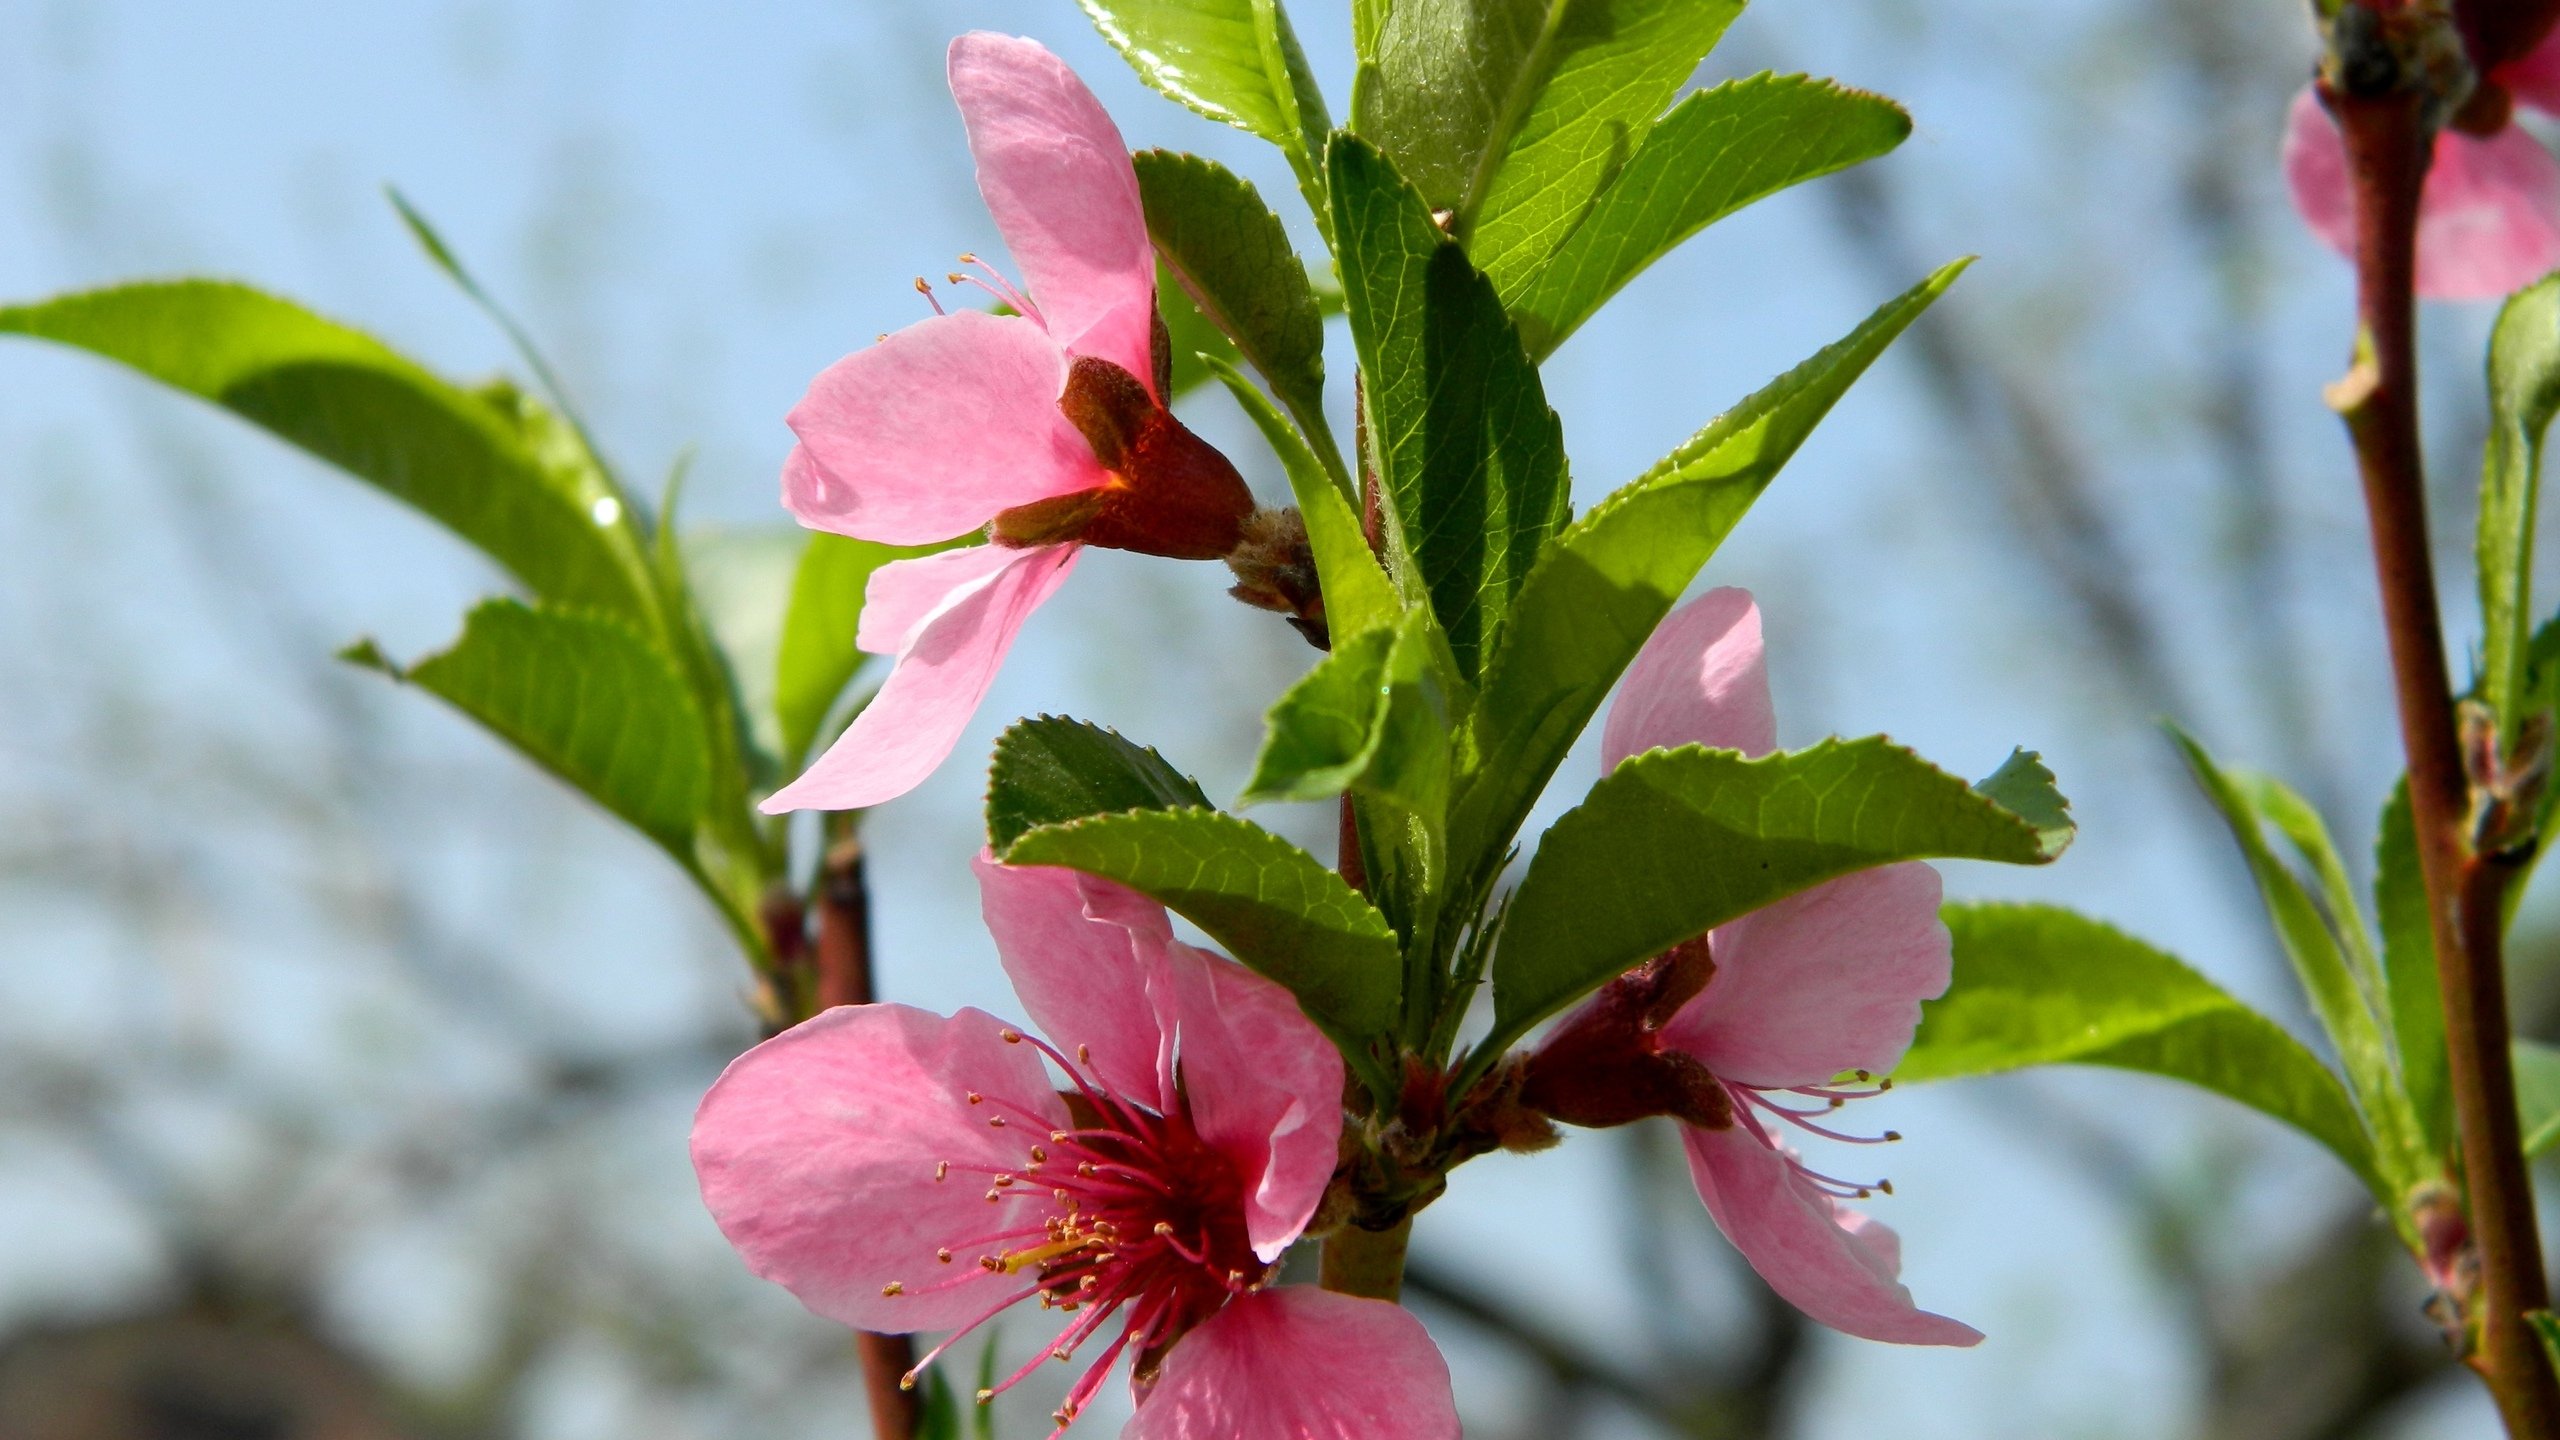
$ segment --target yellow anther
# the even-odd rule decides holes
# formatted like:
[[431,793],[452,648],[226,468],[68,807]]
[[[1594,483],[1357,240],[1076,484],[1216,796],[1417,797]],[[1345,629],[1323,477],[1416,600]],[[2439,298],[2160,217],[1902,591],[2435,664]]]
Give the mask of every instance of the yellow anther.
[[903,1293],[903,1282],[893,1281],[884,1285],[881,1292],[884,1297],[896,1297]]

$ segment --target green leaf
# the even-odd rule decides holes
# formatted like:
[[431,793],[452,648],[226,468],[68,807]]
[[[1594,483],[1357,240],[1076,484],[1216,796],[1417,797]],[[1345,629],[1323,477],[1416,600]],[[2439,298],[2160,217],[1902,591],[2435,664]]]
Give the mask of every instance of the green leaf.
[[1190,392],[1213,375],[1212,361],[1234,363],[1239,354],[1233,341],[1199,310],[1171,268],[1159,257],[1157,268],[1158,312],[1165,322],[1171,353],[1168,403]]
[[2536,1040],[2516,1039],[2512,1051],[2524,1151],[2527,1156],[2538,1155],[2560,1140],[2560,1048]]
[[[687,527],[676,541],[680,558],[668,590],[689,596],[714,643],[714,652],[737,688],[737,704],[743,709],[758,755],[758,782],[771,779],[769,771],[779,763],[781,735],[777,719],[776,669],[795,575],[804,558],[807,533],[790,526],[770,525],[750,527]],[[675,531],[661,526],[661,545]]]
[[1726,536],[1824,415],[1875,358],[1953,282],[1965,262],[1957,262],[1877,311],[1855,330],[1736,406],[1642,476],[1585,513],[1550,545],[1524,585],[1508,632],[1485,674],[1466,745],[1478,757],[1455,799],[1451,820],[1451,860],[1475,888],[1485,885],[1551,775],[1629,662]]
[[2547,1308],[2525,1311],[2523,1317],[2540,1341],[2545,1360],[2556,1372],[2560,1372],[2560,1316]]
[[[2053,859],[2066,838],[1878,736],[1756,758],[1694,746],[1644,753],[1619,765],[1547,831],[1513,899],[1492,964],[1496,1013],[1494,1051],[1601,983],[1698,934],[1821,882],[1860,870],[1911,859],[1963,858],[2037,865]],[[2024,807],[2039,817],[2059,810],[2063,802],[2047,790]],[[2025,785],[2009,770],[2002,786],[2015,796]]]
[[1518,239],[1497,232],[1489,219],[1470,248],[1493,279],[1533,356],[1544,358],[1631,278],[1696,232],[1765,196],[1888,152],[1910,132],[1909,115],[1888,99],[1823,80],[1763,74],[1690,95],[1658,123],[1613,180],[1588,206],[1568,213],[1523,209]]
[[1550,184],[1576,185],[1586,198],[1633,146],[1632,128],[1654,119],[1741,7],[1737,0],[1397,0],[1375,33],[1376,83],[1362,86],[1355,97],[1355,128],[1380,145],[1437,209],[1454,211],[1462,237],[1480,208],[1488,209],[1503,189],[1502,173],[1516,166],[1527,173],[1507,198],[1516,207]]
[[1387,707],[1386,666],[1396,635],[1391,629],[1372,629],[1342,642],[1278,699],[1268,714],[1266,736],[1240,807],[1279,801],[1315,801],[1339,795],[1365,772],[1382,738]]
[[656,604],[649,567],[627,508],[570,430],[530,397],[504,384],[469,392],[442,380],[368,336],[246,286],[209,280],[128,284],[0,310],[0,331],[52,340],[112,359],[167,385],[214,402],[413,506],[484,551],[544,600],[613,611],[655,629]]
[[1337,1038],[1356,1043],[1387,1033],[1396,1022],[1401,984],[1397,938],[1384,918],[1338,876],[1301,850],[1244,820],[1205,808],[1107,814],[1025,832],[1002,852],[1005,863],[1061,865],[1110,879],[1148,895],[1191,920],[1234,957],[1294,992],[1309,1017]]
[[1323,319],[1303,268],[1281,224],[1252,185],[1215,162],[1195,156],[1151,149],[1133,156],[1150,234],[1163,260],[1201,312],[1259,372],[1320,453],[1335,448],[1323,413]]
[[1663,110],[1743,9],[1742,0],[1546,0],[1552,15],[1546,73],[1498,151],[1489,149],[1479,158],[1467,201],[1459,207],[1456,230],[1480,266],[1499,280],[1507,258],[1542,258],[1560,243],[1642,144]]
[[2378,1012],[2384,1002],[2375,976],[2361,975],[2333,923],[2309,888],[2267,845],[2260,813],[2250,800],[2253,791],[2273,782],[2242,783],[2220,769],[2195,741],[2172,727],[2172,734],[2207,795],[2222,814],[2242,852],[2279,939],[2312,1006],[2337,1053],[2359,1105],[2373,1129],[2378,1164],[2389,1178],[2411,1184],[2428,1170],[2416,1117]]
[[663,845],[691,868],[694,837],[711,792],[709,741],[700,712],[675,667],[639,630],[611,615],[495,599],[474,608],[455,644],[404,669],[390,661],[368,640],[349,648],[344,657],[435,694]]
[[2487,366],[2492,421],[2485,450],[2477,538],[2477,554],[2484,637],[2482,695],[2498,718],[2502,738],[2512,745],[2524,716],[2526,659],[2531,637],[2531,571],[2543,441],[2560,403],[2560,275],[2553,275],[2514,295],[2504,305],[2492,333]]
[[1285,417],[1259,389],[1230,365],[1211,360],[1203,362],[1227,387],[1280,458],[1309,535],[1325,603],[1327,623],[1336,646],[1367,630],[1394,623],[1402,608],[1394,588],[1372,552],[1348,496]]
[[986,810],[990,847],[1003,852],[1029,830],[1099,815],[1142,809],[1171,810],[1207,807],[1210,802],[1200,787],[1152,748],[1139,746],[1112,730],[1065,717],[1043,716],[1018,721],[998,738],[991,766]]
[[2015,904],[1955,904],[1942,911],[1954,944],[1954,980],[1944,997],[1926,1005],[1916,1040],[1894,1073],[1899,1082],[1951,1079],[2056,1063],[2106,1065],[2165,1076],[2209,1089],[2295,1127],[2334,1151],[2394,1213],[2403,1197],[2382,1180],[2361,1121],[2338,1078],[2296,1039],[2182,962],[2110,926],[2057,907]]
[[2374,890],[2381,938],[2392,1035],[2397,1049],[2401,1077],[2428,1154],[2441,1156],[2452,1153],[2454,1123],[2442,1008],[2438,986],[2433,934],[2416,848],[2414,827],[2404,779],[2396,786],[2382,814],[2377,836]]
[[1320,177],[1323,142],[1332,122],[1280,0],[1078,0],[1095,26],[1148,85],[1205,117],[1250,132],[1284,149],[1312,208],[1321,218],[1324,208]]
[[868,658],[855,644],[869,580],[884,565],[978,541],[974,534],[950,545],[890,546],[823,532],[810,533],[795,570],[773,660],[773,705],[779,733],[778,755],[783,772],[795,774],[802,768],[837,701]]
[[1560,427],[1491,287],[1433,222],[1419,195],[1401,180],[1374,147],[1355,137],[1337,134],[1329,152],[1336,226],[1348,311],[1364,377],[1369,432],[1394,554],[1409,556],[1446,633],[1463,678],[1474,679],[1480,658],[1490,652],[1540,548],[1568,518],[1569,490]]

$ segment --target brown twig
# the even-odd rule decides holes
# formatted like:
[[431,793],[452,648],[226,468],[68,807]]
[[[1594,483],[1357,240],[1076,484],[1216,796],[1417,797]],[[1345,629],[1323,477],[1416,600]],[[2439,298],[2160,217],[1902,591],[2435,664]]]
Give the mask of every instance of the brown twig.
[[[815,1009],[872,1002],[876,996],[870,958],[869,908],[861,844],[858,837],[848,833],[831,844],[823,861],[818,886]],[[920,1395],[905,1382],[917,1362],[912,1340],[908,1335],[859,1331],[856,1343],[874,1435],[879,1440],[913,1440],[922,1425]]]
[[2450,1073],[2473,1236],[2480,1262],[2482,1343],[2471,1364],[2487,1380],[2511,1436],[2560,1437],[2560,1388],[2524,1315],[2549,1304],[2516,1107],[2502,961],[2504,895],[2512,867],[2473,853],[2466,830],[2469,788],[2458,738],[2430,551],[2419,428],[2414,293],[2417,211],[2432,141],[2419,86],[2396,83],[2378,94],[2323,90],[2343,134],[2354,179],[2360,331],[2354,365],[2328,396],[2349,429],[2363,483],[2395,684],[2421,868],[2433,926]]

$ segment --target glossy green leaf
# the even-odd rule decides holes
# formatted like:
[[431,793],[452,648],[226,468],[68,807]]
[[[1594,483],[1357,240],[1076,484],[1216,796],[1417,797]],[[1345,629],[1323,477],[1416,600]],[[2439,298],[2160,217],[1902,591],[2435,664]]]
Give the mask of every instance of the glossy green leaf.
[[350,648],[344,657],[435,694],[665,846],[689,866],[694,863],[693,841],[712,790],[708,736],[699,710],[675,667],[638,629],[607,613],[529,606],[500,598],[475,607],[453,646],[404,668],[392,662],[369,640]]
[[[2053,859],[2067,838],[1879,736],[1757,757],[1693,746],[1638,755],[1619,765],[1547,831],[1513,899],[1492,964],[1497,1049],[1596,986],[1687,939],[1825,880],[1901,860],[1956,857],[2036,865]],[[2048,790],[2021,808],[2043,817],[2064,804]],[[2004,786],[2014,801],[2026,787],[2014,768],[2003,768]]]
[[1569,490],[1560,426],[1490,286],[1435,224],[1419,196],[1369,143],[1338,134],[1329,151],[1336,230],[1348,311],[1366,387],[1369,443],[1393,540],[1389,553],[1409,556],[1445,632],[1463,678],[1472,680],[1482,657],[1490,653],[1540,548],[1568,518]]
[[804,766],[834,707],[867,658],[856,643],[868,583],[875,572],[893,561],[933,553],[947,546],[889,546],[824,532],[809,534],[794,572],[773,658],[773,707],[777,719],[781,768],[794,775]]
[[208,280],[136,283],[0,309],[0,331],[52,340],[118,361],[162,383],[211,401],[406,502],[484,551],[544,600],[616,612],[655,629],[656,604],[648,564],[626,507],[567,427],[529,396],[503,383],[472,392],[446,382],[371,337],[243,285]]
[[2511,744],[2523,719],[2526,666],[2532,620],[2530,587],[2543,441],[2555,414],[2560,412],[2560,275],[2550,276],[2508,299],[2492,332],[2487,366],[2492,418],[2484,458],[2477,536],[2477,560],[2484,633],[2481,680],[2483,698],[2498,717],[2502,736]]
[[2451,1154],[2454,1123],[2441,998],[2437,980],[2433,935],[2415,843],[2415,832],[2404,781],[2396,786],[2383,812],[2377,836],[2374,888],[2391,1025],[2402,1081],[2429,1154]]
[[1199,310],[1170,266],[1158,258],[1158,311],[1166,325],[1166,336],[1170,343],[1169,401],[1184,396],[1212,377],[1212,361],[1234,363],[1240,355],[1233,341]]
[[1944,997],[1926,1005],[1916,1040],[1894,1073],[1905,1082],[1958,1078],[2057,1063],[2104,1065],[2161,1075],[2209,1089],[2295,1127],[2335,1152],[2385,1204],[2397,1208],[2401,1196],[2383,1182],[2361,1121],[2338,1078],[2296,1039],[2182,962],[2110,926],[2054,906],[1956,903],[1943,911],[1954,945],[1954,980]]
[[2420,1130],[2379,1013],[2385,1001],[2373,976],[2361,974],[2349,948],[2311,890],[2267,843],[2261,814],[2251,801],[2252,791],[2272,782],[2244,782],[2223,771],[2191,738],[2171,731],[2205,792],[2223,816],[2241,850],[2281,944],[2341,1062],[2358,1103],[2373,1129],[2378,1164],[2391,1177],[2412,1181],[2426,1168]]
[[1473,891],[1484,886],[1551,775],[1633,656],[1744,513],[1847,388],[1956,279],[1961,263],[1948,266],[1869,317],[1857,329],[1739,404],[1637,479],[1582,515],[1555,540],[1527,579],[1503,644],[1486,670],[1466,749],[1478,756],[1454,801],[1450,854]]
[[2524,1152],[2529,1156],[2540,1154],[2560,1140],[2560,1048],[2540,1041],[2515,1039],[2512,1052]]
[[1743,8],[1742,0],[1544,0],[1550,15],[1542,77],[1497,150],[1489,149],[1479,157],[1468,195],[1457,209],[1456,230],[1480,266],[1500,283],[1505,268],[1552,253],[1644,143],[1655,122]]
[[1030,829],[1126,811],[1204,808],[1210,803],[1200,787],[1152,748],[1140,746],[1112,730],[1065,717],[1043,716],[1018,721],[998,738],[991,763],[986,811],[990,847],[1003,852]]
[[1133,156],[1150,234],[1166,266],[1206,317],[1257,370],[1314,445],[1329,450],[1334,444],[1323,415],[1323,319],[1303,268],[1281,224],[1251,184],[1210,159],[1152,149]]
[[1315,858],[1251,823],[1207,808],[1109,814],[1025,832],[1002,853],[1006,863],[1066,866],[1121,883],[1150,896],[1195,923],[1237,959],[1293,991],[1310,1017],[1338,1038],[1359,1041],[1387,1033],[1396,1021],[1401,985],[1397,937],[1376,909]]
[[1332,122],[1280,0],[1078,0],[1095,25],[1148,85],[1207,118],[1240,128],[1284,149],[1312,206],[1320,215],[1324,207],[1320,187],[1323,142]]
[[1393,623],[1402,608],[1394,587],[1368,545],[1360,520],[1345,491],[1269,398],[1230,365],[1209,361],[1209,368],[1227,387],[1280,458],[1308,532],[1326,608],[1326,619],[1336,645],[1367,630]]
[[1387,705],[1386,666],[1396,632],[1381,628],[1353,636],[1339,644],[1279,698],[1267,715],[1266,735],[1246,791],[1238,803],[1245,806],[1280,801],[1315,801],[1338,796],[1366,771],[1383,735]]
[[1657,124],[1612,181],[1586,208],[1567,214],[1530,213],[1538,228],[1499,248],[1490,247],[1491,223],[1472,249],[1496,284],[1532,355],[1542,359],[1633,277],[1697,231],[1765,196],[1888,152],[1910,132],[1910,118],[1899,106],[1880,96],[1805,77],[1760,75],[1690,95]]
[[[1355,128],[1381,146],[1433,205],[1456,215],[1460,234],[1499,198],[1509,208],[1528,206],[1547,186],[1575,185],[1586,198],[1634,145],[1633,131],[1656,116],[1740,9],[1739,0],[1397,0],[1377,27],[1374,51],[1378,82],[1362,86],[1355,97]],[[1524,171],[1523,178],[1506,187],[1505,171]]]

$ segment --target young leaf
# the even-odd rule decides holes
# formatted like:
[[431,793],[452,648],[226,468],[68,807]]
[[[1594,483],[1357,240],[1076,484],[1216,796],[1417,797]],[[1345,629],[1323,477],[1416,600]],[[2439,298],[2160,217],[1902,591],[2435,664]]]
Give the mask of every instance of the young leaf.
[[1159,257],[1157,265],[1158,314],[1164,319],[1171,350],[1169,402],[1187,394],[1212,376],[1212,362],[1233,363],[1240,355],[1234,343],[1220,327],[1202,313],[1170,266]]
[[1364,378],[1370,442],[1395,551],[1410,557],[1448,637],[1463,679],[1473,680],[1481,657],[1490,653],[1537,552],[1569,515],[1569,489],[1559,423],[1488,282],[1436,225],[1422,199],[1365,140],[1337,134],[1328,153],[1346,303]]
[[473,609],[454,645],[405,668],[393,663],[369,640],[349,648],[344,657],[435,694],[654,839],[691,867],[695,835],[711,794],[708,736],[698,708],[674,666],[640,631],[614,616],[496,599]]
[[1380,627],[1346,639],[1279,698],[1268,714],[1266,736],[1240,807],[1278,801],[1314,801],[1338,796],[1365,772],[1381,741],[1387,707],[1386,666],[1396,632]]
[[780,768],[789,776],[803,768],[831,710],[868,657],[855,644],[869,580],[883,565],[949,548],[944,546],[889,546],[824,532],[810,533],[793,577],[774,661],[774,709],[778,724]]
[[2396,786],[2382,814],[2376,844],[2375,900],[2381,938],[2389,1010],[2401,1077],[2429,1155],[2450,1155],[2454,1125],[2442,1006],[2436,971],[2434,941],[2416,848],[2414,826],[2404,781]]
[[2538,1155],[2560,1140],[2560,1048],[2538,1041],[2518,1039],[2511,1045],[2524,1152],[2528,1156]]
[[998,738],[990,770],[987,815],[990,847],[1003,852],[1028,830],[1099,815],[1139,809],[1169,810],[1207,807],[1210,803],[1200,787],[1152,748],[1139,746],[1112,730],[1064,717],[1043,716],[1018,721]]
[[2172,734],[2207,795],[2222,814],[2242,852],[2282,946],[2343,1065],[2349,1084],[2373,1131],[2379,1165],[2394,1178],[2413,1178],[2427,1168],[2418,1123],[2377,1008],[2384,1002],[2372,977],[2360,974],[2339,934],[2307,886],[2267,845],[2261,814],[2251,803],[2249,788],[2222,771],[2193,739],[2173,729]]
[[1625,667],[1740,518],[1834,403],[1899,334],[1951,285],[1965,263],[1958,261],[1877,311],[1853,331],[1733,408],[1643,475],[1584,514],[1555,540],[1526,580],[1504,641],[1486,670],[1467,746],[1479,757],[1455,799],[1451,820],[1451,860],[1474,894],[1484,886],[1549,778]]
[[2297,1128],[2337,1154],[2385,1205],[2396,1210],[2403,1197],[2381,1175],[2361,1120],[2340,1081],[2300,1042],[2177,959],[2098,921],[2056,907],[2018,904],[1955,904],[1942,911],[1954,945],[1954,979],[1944,997],[1925,1006],[1918,1036],[1893,1074],[1902,1082],[1959,1078],[2056,1063],[2105,1065],[2157,1074],[2212,1090]]
[[1631,278],[1702,228],[1770,194],[1888,152],[1910,133],[1910,116],[1890,100],[1823,80],[1763,74],[1690,95],[1651,128],[1632,157],[1588,206],[1558,217],[1551,226],[1495,248],[1492,222],[1470,245],[1516,320],[1531,354],[1543,359]]
[[1546,832],[1509,909],[1492,966],[1496,1012],[1492,1053],[1594,987],[1686,939],[1831,878],[1906,859],[1965,858],[2038,865],[2054,858],[2070,835],[2042,823],[2065,803],[2049,790],[2025,800],[2017,770],[2003,770],[2014,810],[1879,736],[1748,759],[1736,752],[1691,746],[1639,755],[1620,765]]
[[448,383],[366,335],[243,285],[210,281],[141,282],[0,309],[0,331],[52,340],[120,362],[166,385],[207,399],[406,502],[489,554],[543,600],[611,611],[656,629],[656,604],[649,567],[627,509],[560,423],[530,397],[504,386],[472,393]]
[[2528,287],[2505,302],[2492,334],[2487,365],[2492,421],[2485,450],[2477,536],[2477,555],[2483,625],[2482,694],[2499,721],[2501,737],[2512,744],[2522,719],[2531,621],[2530,583],[2543,439],[2560,405],[2560,274]]
[[1545,0],[1550,7],[1549,59],[1532,101],[1521,111],[1498,152],[1489,147],[1479,159],[1468,199],[1458,207],[1455,229],[1477,263],[1500,284],[1505,265],[1545,256],[1570,233],[1640,144],[1675,94],[1744,8],[1740,0]]
[[755,783],[775,783],[781,739],[776,706],[776,665],[796,572],[804,559],[807,533],[784,525],[686,527],[681,533],[662,525],[657,538],[662,555],[672,535],[678,557],[661,561],[669,594],[685,597],[708,631],[707,653],[721,668],[723,685],[735,684],[734,708],[742,711],[754,749]]
[[1237,817],[1204,809],[1138,810],[1031,829],[1002,851],[1005,863],[1067,866],[1127,885],[1189,918],[1237,959],[1293,991],[1310,1017],[1338,1038],[1357,1043],[1387,1033],[1396,1022],[1401,984],[1397,938],[1383,917],[1332,871],[1285,841]]
[[1260,373],[1320,453],[1335,448],[1323,412],[1323,319],[1304,271],[1281,224],[1251,184],[1214,162],[1195,156],[1151,149],[1133,156],[1151,237],[1166,265],[1199,309]]
[[1332,121],[1280,0],[1078,0],[1097,28],[1148,85],[1207,118],[1240,128],[1283,148],[1311,207],[1321,219],[1325,208],[1321,187],[1322,147]]
[[1251,381],[1223,362],[1203,361],[1232,394],[1280,458],[1309,535],[1324,600],[1328,627],[1336,645],[1367,630],[1393,623],[1402,608],[1393,585],[1371,551],[1349,497],[1288,421]]
[[[1375,47],[1378,83],[1362,86],[1355,99],[1355,128],[1379,144],[1436,208],[1453,212],[1456,233],[1467,238],[1479,210],[1530,205],[1548,186],[1569,186],[1559,205],[1578,206],[1632,145],[1628,132],[1656,116],[1741,8],[1739,0],[1396,0],[1378,29]],[[1516,166],[1527,174],[1505,187],[1504,172]]]

